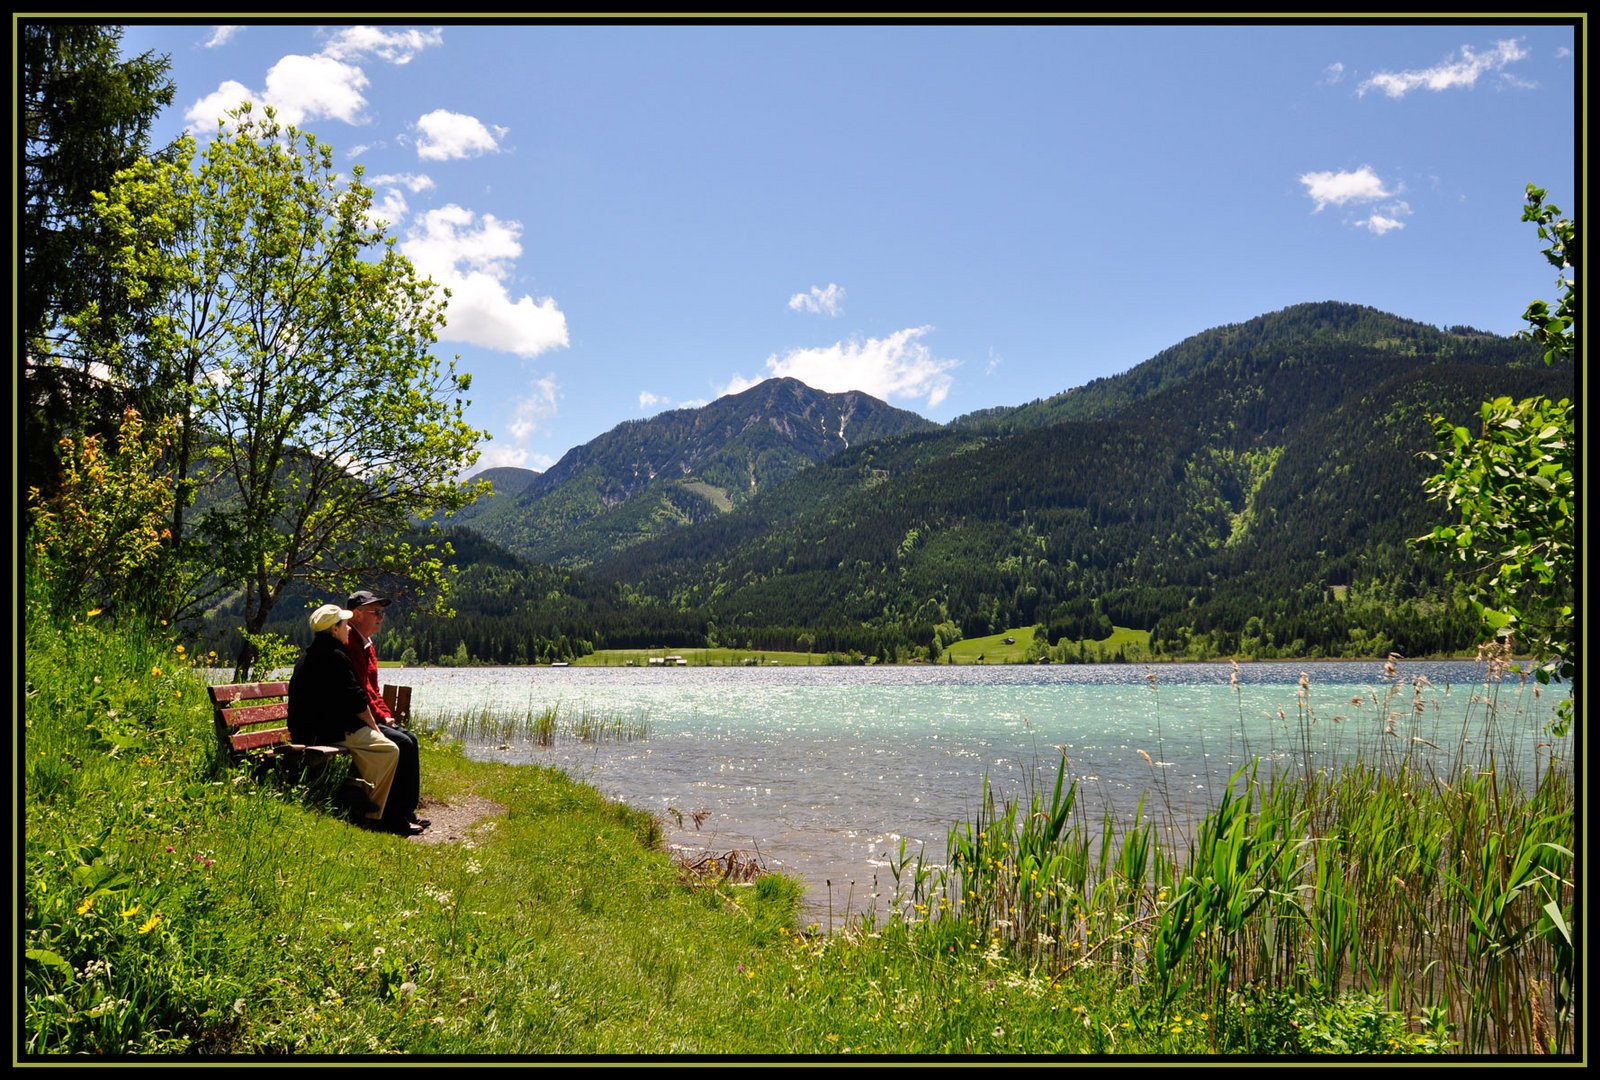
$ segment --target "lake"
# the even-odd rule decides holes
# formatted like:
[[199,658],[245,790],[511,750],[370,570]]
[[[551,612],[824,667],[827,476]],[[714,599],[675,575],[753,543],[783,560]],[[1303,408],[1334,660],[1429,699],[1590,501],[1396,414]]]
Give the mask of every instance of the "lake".
[[[1222,664],[707,668],[385,668],[382,679],[412,685],[417,719],[461,729],[460,719],[486,712],[505,724],[462,736],[470,758],[553,766],[665,821],[669,846],[688,852],[736,850],[806,882],[809,916],[831,925],[893,890],[884,860],[901,841],[942,863],[949,827],[973,815],[987,779],[997,795],[1014,797],[1052,781],[1062,754],[1080,785],[1079,804],[1096,823],[1107,810],[1127,821],[1143,797],[1147,813],[1179,828],[1201,817],[1237,767],[1256,756],[1275,769],[1321,768],[1341,760],[1392,762],[1407,753],[1442,770],[1459,761],[1481,765],[1492,748],[1498,768],[1531,777],[1539,761],[1571,761],[1570,736],[1553,747],[1544,732],[1559,696],[1511,678],[1487,685],[1485,664],[1470,662],[1402,662],[1389,674],[1382,662],[1244,663]],[[526,720],[554,707],[558,734],[551,746],[538,745]],[[574,733],[585,724],[616,731],[586,740]]]

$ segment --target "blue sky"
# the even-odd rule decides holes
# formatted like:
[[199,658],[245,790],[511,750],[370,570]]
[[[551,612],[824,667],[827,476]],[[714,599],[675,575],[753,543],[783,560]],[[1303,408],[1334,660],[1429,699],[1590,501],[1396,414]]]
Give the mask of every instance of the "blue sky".
[[1515,332],[1527,302],[1557,292],[1532,226],[1519,221],[1524,185],[1537,182],[1571,214],[1576,170],[1574,27],[1530,24],[1206,25],[446,25],[130,25],[122,51],[168,53],[178,91],[155,136],[211,132],[224,110],[249,97],[333,146],[340,169],[360,165],[401,251],[453,295],[439,350],[474,375],[470,420],[491,433],[478,464],[540,468],[621,422],[707,401],[775,375],[791,375],[827,391],[859,389],[940,422],[979,408],[1022,403],[1125,370],[1195,333],[1302,302],[1338,299],[1428,323]]

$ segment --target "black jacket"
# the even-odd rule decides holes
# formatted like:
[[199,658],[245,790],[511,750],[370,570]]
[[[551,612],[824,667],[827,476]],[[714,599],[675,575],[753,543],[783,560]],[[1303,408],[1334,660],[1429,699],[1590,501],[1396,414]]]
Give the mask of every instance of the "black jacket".
[[289,684],[288,709],[288,727],[292,741],[303,744],[337,744],[364,724],[360,714],[368,708],[368,702],[342,644],[329,631],[317,634],[296,665]]

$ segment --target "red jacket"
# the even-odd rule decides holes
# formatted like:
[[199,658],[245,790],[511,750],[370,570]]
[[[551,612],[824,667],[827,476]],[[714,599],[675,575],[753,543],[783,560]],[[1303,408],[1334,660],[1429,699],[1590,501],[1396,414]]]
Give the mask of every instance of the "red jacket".
[[393,716],[384,699],[378,679],[378,663],[375,648],[371,641],[351,627],[345,647],[358,681],[365,693],[374,718],[379,724],[392,723]]

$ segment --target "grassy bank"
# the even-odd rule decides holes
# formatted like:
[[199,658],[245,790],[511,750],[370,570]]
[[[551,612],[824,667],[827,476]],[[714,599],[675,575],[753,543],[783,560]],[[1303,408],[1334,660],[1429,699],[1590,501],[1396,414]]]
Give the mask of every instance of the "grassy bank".
[[354,830],[332,806],[338,773],[314,780],[218,759],[204,693],[180,650],[160,634],[108,630],[86,617],[65,628],[29,620],[22,767],[25,801],[22,1049],[25,1055],[171,1053],[428,1054],[1110,1054],[1523,1052],[1572,1049],[1572,791],[1569,772],[1553,768],[1534,792],[1487,777],[1474,784],[1409,771],[1271,780],[1244,775],[1185,851],[1170,850],[1155,827],[1112,828],[1075,803],[1070,777],[1042,784],[1031,806],[988,800],[975,820],[954,824],[950,857],[901,855],[897,914],[881,925],[826,935],[795,924],[797,886],[777,876],[742,884],[687,874],[659,849],[659,823],[549,769],[468,761],[445,741],[424,741],[423,792],[438,800],[487,799],[501,807],[464,843],[428,844]]

